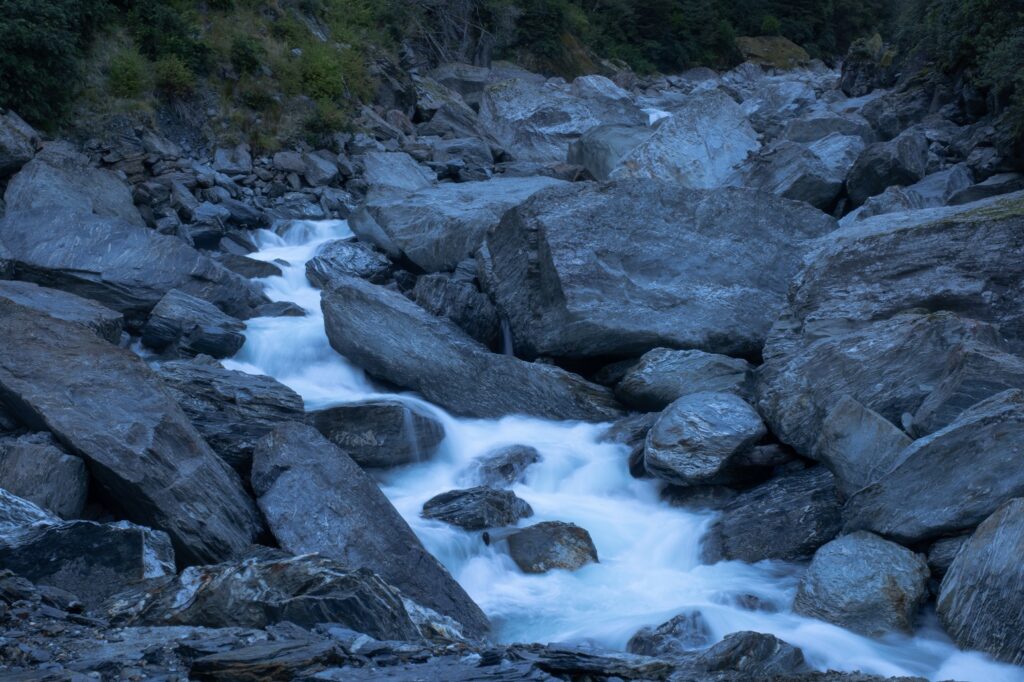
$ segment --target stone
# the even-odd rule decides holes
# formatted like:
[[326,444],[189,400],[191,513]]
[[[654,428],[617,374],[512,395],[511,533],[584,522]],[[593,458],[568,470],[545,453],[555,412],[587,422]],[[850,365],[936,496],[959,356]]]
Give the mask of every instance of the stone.
[[250,174],[253,168],[253,164],[249,146],[243,143],[233,148],[217,148],[214,153],[214,157],[212,165],[213,170],[229,176]]
[[5,542],[15,540],[27,529],[36,526],[59,523],[58,519],[50,512],[41,508],[33,502],[13,494],[0,487],[0,539]]
[[452,277],[439,273],[435,273],[419,277],[412,292],[412,299],[425,309],[434,314],[449,319],[474,339],[491,348],[497,348],[501,337],[500,321],[496,309],[490,299],[471,284],[455,281]]
[[713,637],[711,629],[699,611],[693,611],[680,614],[654,628],[646,627],[640,630],[631,637],[626,646],[628,652],[639,655],[669,658],[685,657],[695,651],[704,649],[710,645]]
[[851,169],[847,178],[847,192],[854,206],[862,204],[870,197],[879,194],[891,185],[911,185],[922,179],[926,175],[928,158],[928,142],[924,134],[918,131],[907,131],[895,139],[870,145],[859,156]]
[[314,641],[300,639],[257,643],[231,650],[199,657],[192,661],[189,670],[189,677],[198,680],[275,680],[298,679],[350,662],[350,657],[346,655],[339,644],[330,640]]
[[1024,190],[1024,173],[1004,173],[991,176],[982,182],[959,190],[950,196],[947,203],[951,205],[961,205],[992,197]]
[[842,526],[841,507],[836,492],[833,475],[824,467],[818,466],[802,471],[783,475],[739,495],[725,507],[721,515],[712,525],[704,539],[701,556],[710,564],[721,560],[737,560],[752,563],[767,559],[794,561],[809,558],[818,548],[837,536]]
[[414,403],[395,400],[373,400],[335,406],[310,413],[307,421],[363,468],[387,468],[429,460],[436,454],[445,436],[445,428],[431,413]]
[[810,143],[805,144],[781,140],[764,149],[754,160],[745,175],[745,186],[763,190],[782,197],[806,202],[823,210],[829,210],[834,206],[842,190],[847,176],[858,157],[865,148],[865,144],[860,137],[835,134]]
[[868,532],[856,532],[836,539],[818,549],[800,583],[793,609],[798,613],[823,620],[870,637],[878,637],[890,631],[912,632],[916,615],[927,595],[928,568],[923,556]]
[[808,143],[814,142],[835,134],[846,136],[853,135],[860,137],[865,143],[872,143],[876,141],[876,136],[869,123],[861,117],[855,115],[817,114],[807,117],[798,118],[788,121],[782,133],[782,138],[795,142]]
[[364,178],[369,187],[371,195],[405,194],[428,188],[436,183],[436,174],[418,163],[410,156],[404,152],[369,152],[363,156]]
[[745,360],[696,350],[680,351],[663,348],[656,348],[644,354],[639,361],[629,369],[615,387],[615,396],[627,406],[646,411],[660,411],[679,398],[692,393],[732,391],[744,399],[751,397],[753,385],[753,367]]
[[0,240],[10,253],[17,278],[91,299],[125,315],[129,325],[138,324],[172,288],[208,301],[228,314],[242,319],[251,316],[253,308],[268,301],[261,290],[254,284],[222,267],[175,237],[162,235],[148,229],[112,219],[46,208],[26,213],[9,210],[0,221]]
[[450,271],[461,261],[473,255],[482,242],[487,231],[498,224],[504,212],[543,189],[566,184],[555,179],[546,177],[507,177],[478,182],[447,183],[408,193],[400,193],[371,199],[350,217],[350,227],[359,238],[380,248],[393,259],[406,258],[427,272]]
[[970,534],[938,539],[929,547],[927,554],[927,563],[933,579],[941,582],[960,550],[970,538]]
[[186,563],[216,561],[247,547],[262,527],[257,510],[243,490],[240,480],[209,448],[143,361],[131,351],[115,347],[79,325],[41,315],[0,299],[0,368],[0,400],[25,424],[52,432],[63,448],[87,461],[93,481],[130,521],[169,533],[180,561]]
[[80,517],[85,506],[88,490],[88,474],[83,459],[65,453],[47,434],[31,434],[16,439],[0,440],[0,488],[32,502],[64,519],[74,519]]
[[222,312],[213,304],[172,288],[153,309],[142,331],[142,343],[157,351],[192,356],[203,354],[218,358],[230,357],[236,354],[245,342],[244,323]]
[[776,679],[776,676],[787,676],[796,673],[806,673],[809,669],[801,650],[771,635],[747,631],[731,633],[706,651],[698,655],[688,668],[701,673],[738,673],[747,679]]
[[823,421],[820,434],[813,451],[813,458],[824,463],[835,475],[837,489],[843,497],[848,497],[887,474],[901,462],[901,455],[912,442],[910,437],[890,422],[847,395],[836,403]]
[[529,466],[542,460],[539,452],[531,446],[519,445],[512,445],[492,451],[474,461],[471,466],[468,478],[479,485],[494,488],[504,488],[523,481],[525,473]]
[[326,187],[334,183],[339,178],[339,170],[337,164],[328,158],[329,152],[304,153],[303,158],[305,167],[303,174],[306,181],[311,187]]
[[497,417],[512,414],[524,414],[553,419],[603,421],[618,414],[618,409],[608,390],[589,383],[575,375],[552,366],[528,363],[513,357],[491,353],[452,323],[432,315],[398,293],[352,278],[346,278],[321,298],[327,332],[331,347],[374,376],[416,391],[428,400],[458,415],[476,417]]
[[903,544],[912,544],[972,529],[1006,501],[1024,495],[1024,478],[1020,464],[1024,454],[1021,444],[1024,433],[1024,391],[1013,389],[999,394],[963,412],[957,420],[943,429],[916,441],[900,455],[902,462],[889,473],[851,497],[844,508],[845,528],[849,531],[864,529],[889,537]]
[[654,133],[654,128],[644,125],[600,125],[586,132],[578,139],[570,143],[567,158],[568,163],[584,167],[596,180],[603,181],[610,179],[611,175],[620,165],[625,157],[651,137]]
[[690,394],[678,399],[667,407],[647,434],[644,452],[644,469],[653,476],[677,485],[698,485],[722,482],[734,457],[753,447],[767,432],[757,412],[747,403],[732,393],[703,392]]
[[324,557],[308,555],[291,558],[272,560],[251,559],[209,566],[189,567],[179,575],[156,581],[119,595],[108,604],[108,610],[115,622],[127,625],[191,625],[211,627],[243,627],[262,628],[285,621],[309,629],[320,623],[335,623],[381,639],[416,640],[419,633],[404,606],[401,593],[368,569],[351,567]]
[[5,178],[15,173],[33,158],[39,138],[38,134],[26,123],[12,111],[7,111],[0,115],[0,178]]
[[258,260],[244,256],[227,253],[216,253],[210,256],[225,268],[246,278],[256,279],[270,277],[282,276],[283,273],[279,267],[273,263]]
[[384,283],[391,274],[392,265],[387,257],[373,249],[370,245],[355,241],[335,240],[321,246],[314,257],[306,263],[306,276],[312,285],[320,289],[328,288],[333,278],[337,275],[358,277],[376,283]]
[[758,36],[756,37],[736,37],[736,45],[742,54],[745,60],[763,66],[778,69],[794,69],[806,65],[810,61],[810,57],[806,50],[783,36]]
[[519,520],[533,516],[533,510],[527,503],[508,490],[498,490],[486,487],[478,487],[462,490],[453,490],[433,497],[423,504],[422,517],[439,520],[471,531],[515,525]]
[[746,189],[692,190],[660,181],[632,180],[601,184],[579,183],[547,190],[506,213],[499,226],[491,230],[479,255],[483,287],[510,325],[516,353],[525,357],[546,356],[576,358],[640,355],[656,347],[688,348],[729,355],[758,357],[771,324],[784,307],[786,291],[809,241],[835,229],[835,220],[809,206]]
[[91,329],[101,338],[114,344],[120,343],[124,325],[123,315],[93,301],[63,291],[38,286],[30,282],[12,281],[0,281],[0,298],[58,319],[82,324]]
[[575,524],[555,521],[540,522],[506,536],[511,557],[523,572],[535,574],[560,569],[575,571],[588,564],[598,562],[597,550],[588,532]]
[[292,423],[279,426],[258,443],[253,457],[252,486],[269,527],[283,549],[298,554],[317,552],[350,567],[371,570],[413,600],[457,621],[467,636],[481,636],[489,627],[485,616],[453,578],[423,547],[410,528],[373,481],[354,461],[310,426]]
[[867,102],[859,111],[865,117],[883,140],[890,140],[900,135],[916,124],[920,123],[940,105],[942,94],[934,83],[921,83],[920,79],[914,78],[899,87]]
[[168,392],[216,454],[238,472],[247,481],[256,442],[280,424],[289,421],[301,421],[305,415],[302,397],[271,377],[226,369],[208,359],[197,359],[162,362],[156,370]]

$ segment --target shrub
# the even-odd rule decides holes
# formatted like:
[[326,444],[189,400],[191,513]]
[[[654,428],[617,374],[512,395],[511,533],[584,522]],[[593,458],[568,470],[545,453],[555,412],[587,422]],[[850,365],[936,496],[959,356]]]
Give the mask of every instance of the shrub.
[[195,85],[195,75],[179,57],[172,55],[163,58],[154,63],[153,68],[155,85],[162,95],[169,97],[186,97],[193,92]]
[[320,146],[326,137],[336,132],[346,130],[350,127],[350,118],[348,114],[332,102],[322,100],[317,102],[315,109],[303,122],[303,128],[307,135],[308,141],[315,146]]
[[115,97],[136,98],[149,88],[149,63],[134,49],[125,49],[116,53],[111,59],[108,69],[108,88]]
[[128,14],[127,23],[143,53],[152,60],[157,60],[167,57],[175,57],[186,65],[192,72],[204,73],[208,67],[210,54],[209,48],[198,40],[198,27],[192,11],[180,3],[163,0],[126,0],[131,7]]
[[303,92],[314,99],[330,101],[341,99],[345,92],[345,87],[339,55],[339,51],[326,45],[314,44],[303,50],[299,64]]
[[260,43],[250,36],[238,35],[233,38],[230,48],[230,61],[236,72],[241,75],[257,73],[266,59],[266,51]]

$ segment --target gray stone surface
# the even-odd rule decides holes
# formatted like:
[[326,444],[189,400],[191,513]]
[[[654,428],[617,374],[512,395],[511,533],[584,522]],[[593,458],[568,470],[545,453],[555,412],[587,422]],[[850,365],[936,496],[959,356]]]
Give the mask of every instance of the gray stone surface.
[[677,399],[688,394],[708,391],[715,392],[731,391],[746,399],[750,397],[753,387],[752,366],[746,360],[694,350],[679,351],[662,348],[656,348],[644,354],[638,362],[629,369],[615,387],[616,398],[632,408],[650,411],[661,410]]
[[691,611],[676,616],[666,622],[654,627],[645,627],[633,635],[627,643],[627,651],[634,654],[668,658],[680,657],[705,648],[711,643],[713,634],[710,627],[699,611]]
[[480,530],[515,525],[519,520],[533,516],[533,510],[527,503],[508,490],[499,490],[482,486],[468,489],[449,491],[431,498],[423,506],[422,517],[434,519],[470,530]]
[[914,130],[905,132],[895,139],[870,145],[859,156],[850,171],[847,181],[847,192],[854,205],[860,205],[870,197],[879,194],[888,187],[895,185],[912,185],[926,176],[928,160],[928,141],[922,132]]
[[26,123],[12,111],[7,111],[0,115],[0,178],[4,178],[16,172],[33,158],[39,138],[38,134]]
[[549,521],[535,524],[511,534],[506,538],[511,556],[520,569],[526,573],[545,573],[552,570],[561,569],[574,571],[590,563],[598,562],[597,550],[588,532],[575,524],[555,521]]
[[626,156],[654,134],[654,128],[644,125],[612,125],[598,126],[586,132],[577,140],[570,143],[567,159],[568,163],[584,167],[596,180],[603,181],[608,180]]
[[437,451],[445,436],[444,427],[432,414],[415,404],[392,400],[373,400],[345,404],[316,411],[308,414],[308,421],[329,440],[340,448],[363,468],[392,467],[429,460]]
[[469,479],[479,485],[500,488],[507,487],[522,481],[529,466],[542,460],[539,452],[532,446],[514,445],[495,450],[481,457],[472,464],[468,475]]
[[110,342],[116,344],[120,342],[124,324],[123,315],[91,300],[62,291],[38,286],[30,282],[10,281],[0,281],[0,297],[24,307],[32,309],[55,318],[82,324],[94,330],[97,335]]
[[88,474],[83,460],[61,450],[48,434],[30,434],[18,438],[0,439],[0,487],[14,494],[32,502],[64,519],[79,518],[85,505],[88,492]]
[[311,284],[321,289],[329,287],[332,280],[337,274],[363,278],[375,283],[383,283],[389,275],[392,267],[388,258],[369,245],[359,242],[344,240],[336,240],[320,246],[315,257],[306,263],[306,275]]
[[804,201],[823,210],[830,210],[835,204],[843,188],[847,176],[865,145],[861,137],[837,134],[806,144],[785,140],[779,141],[764,149],[756,158],[744,175],[744,185],[772,193],[785,198]]
[[372,196],[382,196],[392,194],[403,194],[427,188],[435,184],[437,179],[435,174],[426,167],[419,164],[405,152],[369,152],[363,156],[364,178],[369,187]]
[[412,292],[412,298],[422,307],[434,314],[448,318],[473,338],[490,348],[496,348],[500,340],[500,322],[496,309],[490,299],[472,284],[458,281],[444,274],[436,273],[419,277]]
[[192,356],[203,354],[218,358],[230,357],[236,354],[245,342],[244,330],[246,326],[241,321],[224,313],[211,303],[173,288],[160,301],[153,309],[142,330],[142,344],[157,351]]

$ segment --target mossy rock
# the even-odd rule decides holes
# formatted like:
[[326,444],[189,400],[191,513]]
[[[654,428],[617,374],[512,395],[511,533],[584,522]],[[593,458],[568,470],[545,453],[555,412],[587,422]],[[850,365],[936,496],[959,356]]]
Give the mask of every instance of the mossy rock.
[[783,36],[760,36],[756,37],[738,37],[735,44],[746,60],[765,66],[781,69],[793,69],[807,64],[810,60],[810,56],[803,48]]

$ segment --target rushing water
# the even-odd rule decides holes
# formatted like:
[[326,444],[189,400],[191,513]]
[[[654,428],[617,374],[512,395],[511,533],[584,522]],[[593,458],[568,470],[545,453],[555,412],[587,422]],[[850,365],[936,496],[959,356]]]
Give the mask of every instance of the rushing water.
[[[802,566],[777,562],[700,564],[698,544],[712,516],[675,509],[659,501],[657,483],[630,477],[623,447],[599,440],[606,426],[556,422],[513,416],[497,420],[458,420],[410,395],[401,396],[431,409],[445,425],[447,435],[440,452],[428,461],[389,471],[379,476],[383,490],[421,539],[492,619],[495,638],[507,642],[585,642],[621,649],[638,628],[661,623],[680,613],[699,609],[715,640],[740,629],[770,633],[801,648],[815,668],[986,682],[1024,680],[1024,670],[996,663],[982,654],[960,652],[940,630],[934,615],[927,615],[916,637],[893,635],[876,641],[790,612]],[[281,236],[266,230],[258,234],[261,251],[252,257],[280,264],[285,275],[262,280],[271,299],[293,301],[307,310],[308,317],[262,318],[249,321],[246,344],[228,367],[273,376],[302,395],[309,410],[380,395],[365,374],[331,349],[325,333],[318,292],[306,281],[304,265],[324,242],[352,235],[344,221],[295,222]],[[525,482],[513,488],[536,512],[520,526],[547,520],[571,521],[590,531],[601,560],[576,572],[556,571],[542,575],[523,575],[506,555],[482,542],[479,535],[418,516],[423,503],[433,495],[466,485],[465,474],[473,459],[497,447],[516,444],[533,445],[544,459],[528,469]],[[762,611],[745,610],[737,601],[760,600]]]

